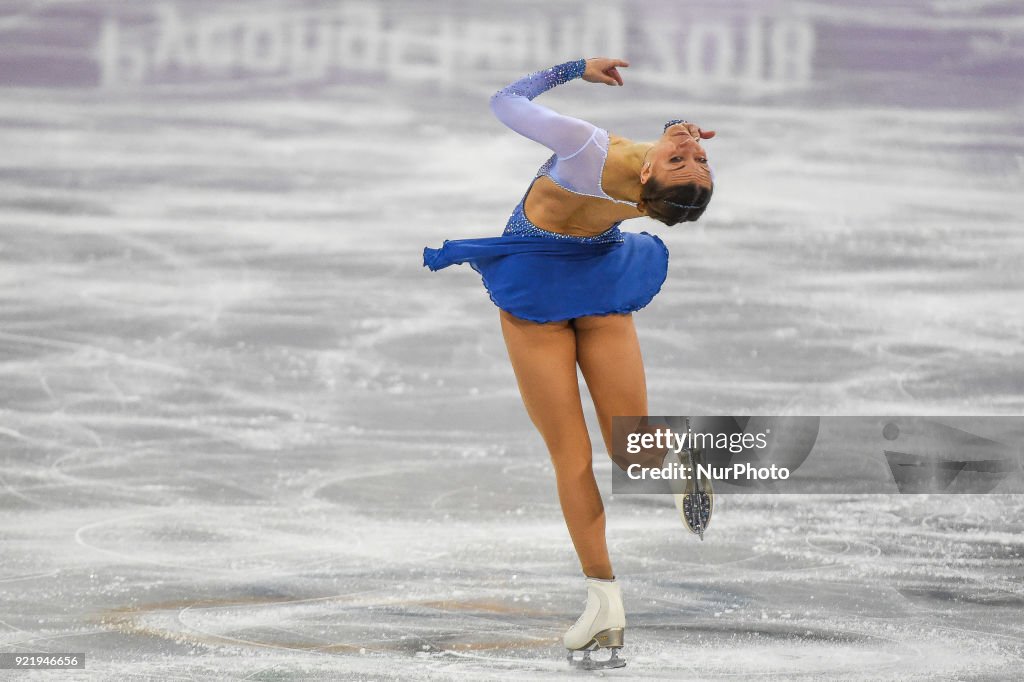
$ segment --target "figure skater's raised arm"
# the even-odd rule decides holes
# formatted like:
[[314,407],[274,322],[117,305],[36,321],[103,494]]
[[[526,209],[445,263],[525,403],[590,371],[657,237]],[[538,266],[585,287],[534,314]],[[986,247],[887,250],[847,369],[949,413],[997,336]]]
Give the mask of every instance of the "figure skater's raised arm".
[[494,94],[490,101],[491,110],[499,120],[514,131],[549,148],[560,158],[570,157],[584,147],[593,135],[597,127],[588,122],[558,113],[531,100],[556,86],[577,78],[590,82],[612,85],[622,85],[622,79],[616,67],[629,65],[622,59],[593,58],[575,60],[533,73],[511,84]]

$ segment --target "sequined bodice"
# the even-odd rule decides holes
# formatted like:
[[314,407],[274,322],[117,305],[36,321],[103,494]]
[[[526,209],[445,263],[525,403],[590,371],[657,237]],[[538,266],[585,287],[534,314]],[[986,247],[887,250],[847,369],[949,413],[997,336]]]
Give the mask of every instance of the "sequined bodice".
[[502,236],[520,236],[545,237],[584,243],[598,243],[621,242],[623,238],[619,227],[620,223],[616,223],[610,228],[604,232],[593,236],[580,236],[563,234],[542,229],[534,225],[526,217],[523,209],[524,201],[521,200],[514,210],[508,221]]

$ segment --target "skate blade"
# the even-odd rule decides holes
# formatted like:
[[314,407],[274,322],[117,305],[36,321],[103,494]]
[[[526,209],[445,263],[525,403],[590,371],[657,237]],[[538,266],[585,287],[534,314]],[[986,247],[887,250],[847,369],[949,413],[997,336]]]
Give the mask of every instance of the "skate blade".
[[[575,659],[575,650],[568,650],[567,659],[570,665],[582,669],[590,670],[622,667],[626,665],[626,661],[618,656],[618,652],[622,648],[624,641],[624,628],[619,627],[606,629],[599,632],[581,649],[582,659]],[[596,660],[591,657],[591,651],[608,648],[611,653],[607,660]]]
[[611,653],[609,658],[605,660],[596,660],[590,657],[590,650],[583,650],[581,659],[576,659],[572,650],[567,653],[567,659],[571,667],[581,670],[596,670],[620,668],[625,667],[626,660],[618,656],[619,647],[611,647]]
[[677,505],[682,521],[690,532],[699,536],[702,542],[704,533],[709,525],[714,505],[714,494],[712,485],[710,480],[697,474],[697,466],[704,464],[703,452],[696,452],[687,452],[688,459],[692,476],[686,483],[685,492],[677,498]]
[[713,497],[706,493],[702,492],[683,496],[681,517],[684,524],[690,532],[699,535],[703,541],[703,535],[709,524],[713,507]]

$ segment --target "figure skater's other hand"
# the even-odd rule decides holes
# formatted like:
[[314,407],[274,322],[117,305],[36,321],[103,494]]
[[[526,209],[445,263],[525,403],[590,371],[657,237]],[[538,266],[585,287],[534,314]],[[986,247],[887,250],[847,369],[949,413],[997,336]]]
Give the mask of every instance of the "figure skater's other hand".
[[712,130],[704,130],[697,126],[696,124],[685,121],[675,125],[683,126],[696,140],[709,139],[714,137],[716,133]]
[[595,83],[604,83],[608,85],[623,85],[623,80],[617,69],[618,66],[628,67],[629,65],[627,61],[619,59],[601,58],[591,58],[586,60],[586,64],[585,71],[582,77],[584,81]]

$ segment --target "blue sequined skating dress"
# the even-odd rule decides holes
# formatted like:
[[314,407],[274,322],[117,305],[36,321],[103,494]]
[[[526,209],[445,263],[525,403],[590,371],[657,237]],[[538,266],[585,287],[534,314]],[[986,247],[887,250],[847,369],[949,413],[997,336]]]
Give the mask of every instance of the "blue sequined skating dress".
[[[523,209],[529,187],[513,212],[501,236],[445,241],[440,249],[424,248],[424,265],[435,271],[453,264],[467,263],[480,274],[493,303],[517,317],[537,322],[548,322],[590,315],[633,312],[647,305],[660,289],[667,276],[668,250],[656,235],[621,231],[618,223],[599,235],[584,237],[560,234],[539,228],[528,220]],[[583,75],[586,61],[581,59],[532,74],[497,92],[491,99],[492,112],[510,128],[550,148],[554,153],[539,169],[535,178],[545,175],[567,191],[621,203],[630,203],[609,197],[600,185],[609,142],[608,132],[579,119],[562,115],[531,101],[538,95],[555,86]]]

